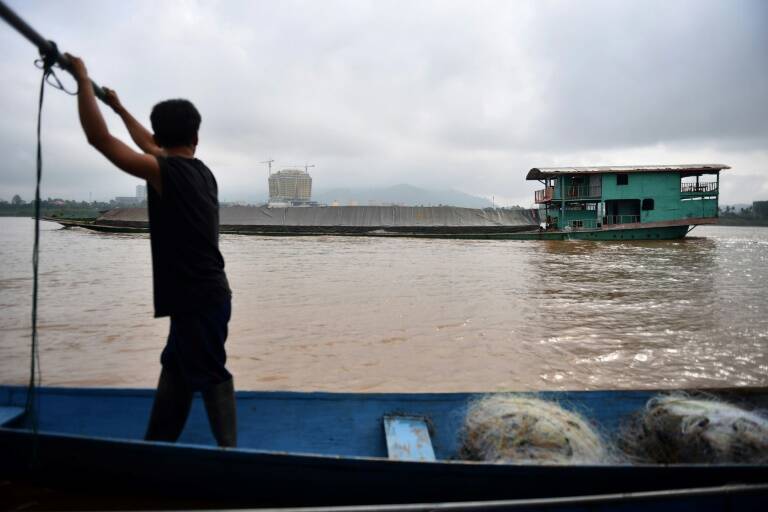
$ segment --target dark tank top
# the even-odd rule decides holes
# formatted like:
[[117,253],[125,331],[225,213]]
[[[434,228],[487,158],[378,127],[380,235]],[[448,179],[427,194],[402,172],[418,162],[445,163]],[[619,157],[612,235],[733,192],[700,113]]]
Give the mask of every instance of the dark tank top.
[[200,160],[177,157],[158,157],[162,184],[162,195],[158,195],[151,185],[147,186],[152,256],[155,317],[167,316],[176,313],[200,311],[231,298],[231,293],[224,269],[224,260],[219,250],[219,211],[217,183],[211,171]]

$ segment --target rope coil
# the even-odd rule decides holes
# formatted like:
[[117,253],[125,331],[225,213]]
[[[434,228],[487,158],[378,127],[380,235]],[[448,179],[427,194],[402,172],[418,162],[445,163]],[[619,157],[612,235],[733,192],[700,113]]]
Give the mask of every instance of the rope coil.
[[55,42],[49,41],[51,48],[34,61],[36,67],[44,71],[44,78],[47,83],[53,87],[66,93],[66,94],[74,96],[78,94],[78,90],[72,91],[66,89],[52,68],[60,61],[61,57]]

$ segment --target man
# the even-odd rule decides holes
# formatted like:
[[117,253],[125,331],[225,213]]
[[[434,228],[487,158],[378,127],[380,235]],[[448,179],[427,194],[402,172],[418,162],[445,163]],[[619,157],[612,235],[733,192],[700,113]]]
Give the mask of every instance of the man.
[[201,390],[212,431],[219,446],[236,446],[236,420],[233,378],[225,367],[226,355],[224,347],[231,311],[231,293],[224,270],[224,261],[218,247],[219,222],[217,184],[212,173],[195,155],[201,118],[193,104],[186,100],[168,100],[155,105],[150,116],[153,135],[123,107],[114,91],[106,89],[108,103],[124,122],[133,140],[144,153],[139,153],[110,134],[100,111],[83,60],[69,54],[71,69],[79,85],[78,102],[80,121],[89,143],[121,170],[147,181],[153,275],[155,317],[170,316],[170,333],[161,357],[162,369],[145,439],[173,442],[180,436],[190,409],[194,392]]

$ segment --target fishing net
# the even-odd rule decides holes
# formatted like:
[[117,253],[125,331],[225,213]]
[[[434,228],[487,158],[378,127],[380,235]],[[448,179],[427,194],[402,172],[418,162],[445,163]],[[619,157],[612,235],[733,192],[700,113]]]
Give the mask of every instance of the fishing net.
[[609,462],[609,454],[599,434],[579,415],[563,408],[556,403],[532,397],[513,395],[491,395],[473,402],[468,409],[462,436],[461,457],[465,459],[518,464],[596,464]]
[[768,463],[768,418],[755,412],[751,412],[729,403],[712,398],[692,397],[686,394],[677,393],[651,398],[642,412],[635,415],[622,431],[619,446],[630,457],[641,462],[667,463]]

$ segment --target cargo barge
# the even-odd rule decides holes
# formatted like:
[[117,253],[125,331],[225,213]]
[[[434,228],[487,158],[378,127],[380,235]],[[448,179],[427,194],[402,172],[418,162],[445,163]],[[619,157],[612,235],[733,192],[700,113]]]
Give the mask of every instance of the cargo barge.
[[[403,206],[316,206],[296,207],[235,206],[220,208],[220,233],[280,236],[302,236],[323,235],[401,237],[496,238],[520,232],[528,232],[539,229],[539,210],[496,208],[477,209],[446,206],[427,207]],[[68,227],[81,227],[97,231],[131,233],[149,232],[147,208],[117,208],[106,212],[94,220],[74,220],[47,218]]]
[[[220,233],[279,236],[324,235],[400,237],[530,240],[650,240],[683,238],[694,226],[718,223],[719,173],[730,167],[720,164],[696,164],[688,165],[532,168],[526,180],[540,181],[545,187],[535,192],[536,209],[476,209],[447,206],[427,207],[403,206],[354,206],[260,207],[242,206],[222,208],[220,212]],[[69,227],[79,227],[108,232],[147,232],[149,228],[146,208],[116,208],[93,220],[48,219]]]

